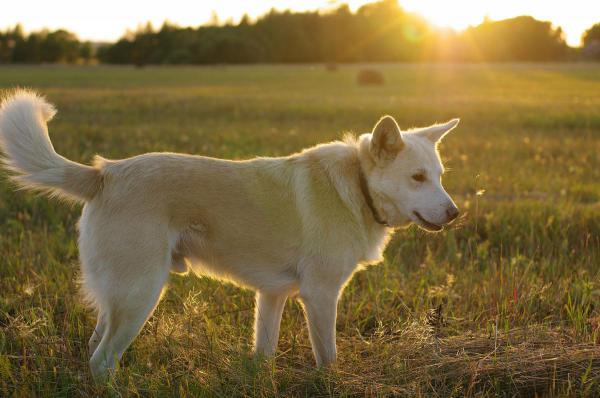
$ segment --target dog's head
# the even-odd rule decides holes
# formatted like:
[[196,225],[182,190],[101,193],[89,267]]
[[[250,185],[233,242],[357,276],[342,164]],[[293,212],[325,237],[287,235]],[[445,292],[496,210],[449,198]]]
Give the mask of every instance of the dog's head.
[[380,217],[391,226],[404,227],[413,222],[428,231],[438,231],[457,217],[459,213],[458,208],[443,187],[441,180],[444,169],[436,146],[446,134],[458,124],[459,119],[454,119],[444,124],[440,124],[405,132],[401,132],[395,120],[390,116],[384,116],[375,126],[372,133],[362,140],[364,147],[363,156],[368,158],[364,169],[369,188]]

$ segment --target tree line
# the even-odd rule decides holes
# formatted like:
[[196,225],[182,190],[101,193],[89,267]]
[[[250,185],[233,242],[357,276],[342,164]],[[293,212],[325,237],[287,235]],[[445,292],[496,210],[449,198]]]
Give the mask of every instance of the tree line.
[[183,28],[165,22],[159,30],[150,25],[126,35],[115,43],[93,48],[91,44],[78,41],[75,35],[64,30],[37,32],[26,37],[19,26],[0,33],[0,63],[86,62],[93,58],[103,63],[144,65],[153,64],[262,63],[266,62],[285,63],[313,62],[336,63],[360,62],[487,62],[528,61],[561,61],[582,58],[600,59],[600,24],[593,25],[584,35],[581,50],[567,46],[561,27],[553,27],[551,23],[524,16],[497,21],[486,20],[479,25],[461,32],[433,27],[420,16],[403,10],[396,0],[381,0],[361,7],[354,13],[346,4],[327,12],[298,12],[273,10],[251,22],[247,15],[238,23]]
[[88,62],[93,58],[93,45],[89,42],[83,42],[79,41],[75,34],[62,29],[51,31],[45,30],[25,35],[20,24],[12,28],[0,33],[0,63],[65,63]]

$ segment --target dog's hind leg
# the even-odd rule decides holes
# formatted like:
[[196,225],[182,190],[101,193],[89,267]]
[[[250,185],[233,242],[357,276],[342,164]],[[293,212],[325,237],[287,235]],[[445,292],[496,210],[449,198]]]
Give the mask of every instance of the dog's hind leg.
[[97,347],[100,342],[106,328],[106,324],[107,322],[106,317],[104,313],[98,313],[97,322],[91,337],[90,338],[88,343],[89,353],[91,355],[94,353]]
[[254,345],[254,350],[256,354],[268,356],[273,356],[276,350],[279,336],[279,332],[282,314],[287,297],[286,293],[278,294],[272,294],[257,292],[256,297],[255,322],[254,329],[255,336]]
[[106,326],[100,342],[90,360],[90,368],[95,379],[104,380],[109,370],[114,369],[125,351],[139,333],[146,321],[157,306],[168,275],[168,265],[164,258],[159,258],[153,266],[151,272],[140,273],[135,280],[114,281],[113,283],[124,284],[114,290],[120,290],[124,288],[128,289],[128,294],[121,297],[114,297],[109,300],[108,308],[101,308],[106,314]]
[[[102,229],[97,229],[93,240],[88,238],[88,233],[93,225],[87,224],[81,228],[82,268],[85,291],[95,304],[100,315],[98,325],[90,344],[91,348],[97,344],[90,360],[90,368],[95,379],[104,381],[110,369],[114,369],[124,352],[138,334],[158,303],[169,274],[170,260],[167,231],[161,229],[158,222],[151,223],[147,221],[139,223],[129,222],[126,226],[121,223],[107,224],[102,225]],[[100,338],[100,343],[95,343],[96,332]]]

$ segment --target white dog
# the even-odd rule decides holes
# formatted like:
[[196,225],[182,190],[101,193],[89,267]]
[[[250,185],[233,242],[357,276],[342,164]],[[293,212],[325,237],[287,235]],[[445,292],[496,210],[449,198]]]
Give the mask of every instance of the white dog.
[[287,297],[297,295],[305,310],[313,352],[318,366],[326,365],[336,360],[335,328],[337,299],[354,272],[364,265],[379,262],[393,229],[415,223],[425,230],[437,231],[457,217],[458,209],[441,184],[443,169],[436,147],[441,138],[458,124],[459,119],[402,133],[393,117],[385,116],[376,124],[372,133],[320,145],[286,157],[234,161],[170,153],[150,153],[122,160],[108,160],[98,157],[90,167],[66,159],[55,152],[48,135],[46,124],[55,113],[54,108],[33,92],[19,91],[4,100],[0,108],[0,145],[5,155],[4,162],[19,185],[85,203],[79,226],[79,244],[84,292],[98,312],[97,324],[89,343],[91,371],[96,378],[104,378],[116,365],[157,305],[170,271],[182,273],[189,270],[256,290],[254,347],[257,354],[272,356],[276,350],[282,313]]

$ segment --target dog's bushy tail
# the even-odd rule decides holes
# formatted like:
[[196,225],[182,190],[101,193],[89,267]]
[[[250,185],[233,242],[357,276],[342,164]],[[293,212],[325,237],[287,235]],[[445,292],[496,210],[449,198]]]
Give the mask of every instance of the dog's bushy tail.
[[97,195],[102,185],[102,176],[100,170],[68,160],[55,151],[49,137],[46,123],[55,115],[56,111],[54,107],[37,94],[24,90],[17,90],[7,97],[3,99],[0,105],[0,148],[5,155],[0,160],[6,168],[14,174],[10,177],[24,188],[42,191],[51,195],[78,201],[89,201]]

